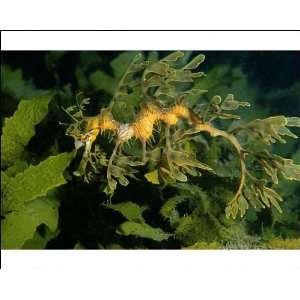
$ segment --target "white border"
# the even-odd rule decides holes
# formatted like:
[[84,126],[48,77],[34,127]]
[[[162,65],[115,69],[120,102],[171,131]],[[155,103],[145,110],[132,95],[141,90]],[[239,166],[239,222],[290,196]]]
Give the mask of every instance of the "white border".
[[111,0],[107,1],[91,0],[80,1],[60,0],[44,1],[29,0],[23,1],[15,0],[1,1],[0,22],[1,29],[122,29],[289,29],[299,29],[299,3],[295,0],[264,0],[245,0],[241,1],[233,0],[222,1],[218,0],[154,0],[150,1],[132,0]]
[[46,32],[28,31],[24,32],[20,31],[5,31],[1,33],[2,40],[1,44],[2,50],[300,50],[300,32],[253,32],[226,32],[216,31],[212,32],[204,31],[150,31],[146,32],[130,31],[123,32],[119,31],[91,31],[87,32],[69,31],[56,31]]
[[79,250],[69,251],[65,250],[21,251],[2,251],[2,266],[4,270],[0,271],[1,294],[9,296],[2,299],[128,299],[132,300],[139,299],[147,300],[160,299],[228,299],[232,300],[239,299],[247,300],[260,299],[296,299],[299,294],[300,262],[300,251],[287,250],[283,251],[244,251],[221,251],[215,250],[203,251],[199,250],[193,251],[131,251]]

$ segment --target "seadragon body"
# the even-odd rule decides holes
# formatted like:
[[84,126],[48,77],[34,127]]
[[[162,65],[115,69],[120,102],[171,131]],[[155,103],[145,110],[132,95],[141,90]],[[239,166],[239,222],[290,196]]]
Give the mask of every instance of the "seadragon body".
[[[85,144],[85,151],[83,156],[83,160],[81,164],[81,169],[84,169],[92,146],[98,136],[108,131],[112,132],[116,137],[115,147],[109,160],[107,170],[107,178],[109,179],[111,175],[111,168],[118,149],[122,144],[133,138],[137,139],[141,142],[143,149],[143,155],[142,160],[145,164],[146,158],[146,145],[152,137],[157,123],[161,122],[165,125],[167,132],[171,126],[176,126],[180,120],[184,120],[194,127],[194,133],[206,132],[213,137],[223,137],[231,143],[239,155],[241,172],[239,186],[237,191],[232,201],[234,201],[241,194],[245,180],[245,165],[244,158],[245,154],[240,144],[237,139],[233,134],[217,129],[209,122],[205,122],[191,109],[183,103],[178,103],[168,108],[162,108],[153,104],[148,104],[140,110],[136,118],[132,123],[122,124],[115,120],[109,108],[104,108],[97,116],[91,117],[84,117],[85,127],[85,132],[79,138],[80,143]],[[168,137],[166,137],[167,147],[170,147]]]

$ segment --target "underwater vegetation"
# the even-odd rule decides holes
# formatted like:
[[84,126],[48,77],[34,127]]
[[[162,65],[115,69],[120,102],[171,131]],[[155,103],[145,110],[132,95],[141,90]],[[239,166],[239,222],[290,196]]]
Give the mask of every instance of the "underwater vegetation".
[[[62,86],[58,65],[68,55],[64,52],[44,52],[46,74],[52,81],[51,88],[35,87],[34,83],[23,78],[22,70],[15,70],[8,64],[1,65],[2,121],[1,154],[1,247],[5,249],[85,248],[113,249],[300,249],[300,206],[299,187],[300,175],[298,134],[300,125],[299,114],[287,116],[274,110],[275,116],[254,101],[261,89],[253,84],[241,68],[217,64],[207,72],[203,72],[205,54],[177,51],[171,53],[145,52],[138,53],[131,51],[119,53],[113,58],[93,52],[81,52],[73,70],[76,89],[69,83]],[[287,97],[300,99],[299,79],[290,87],[275,93],[276,89],[264,95],[264,99]],[[103,70],[99,68],[104,59],[109,68]],[[276,144],[289,145],[289,148],[276,148]]]

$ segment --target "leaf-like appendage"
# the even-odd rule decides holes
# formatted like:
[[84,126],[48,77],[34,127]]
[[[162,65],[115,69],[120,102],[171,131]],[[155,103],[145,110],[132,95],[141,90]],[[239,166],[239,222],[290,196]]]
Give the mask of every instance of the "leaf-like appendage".
[[63,153],[56,156],[51,156],[36,166],[31,166],[21,173],[17,174],[14,178],[10,178],[9,182],[4,190],[4,196],[2,200],[2,212],[6,212],[18,209],[25,203],[33,200],[38,197],[45,196],[48,191],[53,188],[64,184],[66,181],[63,175],[64,170],[68,167],[75,153]]
[[121,224],[117,233],[126,236],[133,235],[137,237],[146,238],[154,240],[160,242],[164,240],[166,240],[172,235],[163,231],[161,228],[154,228],[149,225],[145,223],[140,223],[129,221]]
[[180,51],[176,51],[167,56],[162,59],[161,61],[169,63],[170,62],[174,62],[183,57],[184,55],[184,53]]
[[234,99],[234,95],[229,93],[221,105],[221,108],[224,110],[235,110],[239,108],[240,107],[250,107],[250,103],[243,101],[238,101]]
[[285,179],[290,180],[295,180],[300,181],[300,165],[293,163],[295,162],[291,159],[287,159],[282,157],[278,155],[272,154],[266,150],[265,151],[257,153],[253,153],[259,163],[263,166],[264,170],[268,176],[270,176],[272,180],[275,184],[278,184],[278,174],[281,174]]
[[46,115],[48,111],[48,105],[52,97],[53,96],[44,96],[40,97],[34,98],[31,101],[23,100],[19,103],[18,109],[11,118],[5,119],[5,123],[2,134],[1,139],[1,164],[6,166],[12,164],[17,160],[22,158],[22,155],[24,151],[24,148],[28,143],[35,133],[35,127]]
[[193,76],[192,78],[193,73],[188,70],[176,70],[176,72],[172,73],[168,78],[168,82],[173,82],[171,83],[178,82],[193,82]]
[[143,211],[147,208],[146,207],[142,207],[132,202],[122,202],[124,203],[115,204],[108,206],[112,209],[121,213],[127,220],[131,221],[144,222],[144,219],[142,215]]
[[298,117],[288,117],[286,118],[287,120],[287,126],[294,127],[300,127],[300,118]]
[[204,170],[213,172],[213,169],[209,166],[203,163],[198,161],[197,159],[193,157],[193,155],[183,151],[170,150],[170,156],[173,162],[180,167],[187,166],[198,168]]
[[250,103],[243,101],[238,101],[234,99],[234,95],[232,94],[228,94],[226,98],[223,100],[221,96],[217,95],[213,96],[209,102],[209,103],[205,104],[201,104],[196,107],[196,110],[205,111],[203,117],[205,120],[209,120],[211,121],[217,118],[228,120],[233,119],[240,119],[239,115],[230,114],[225,111],[228,111],[237,110],[238,108],[243,107],[250,107]]
[[249,206],[247,201],[243,195],[239,195],[235,200],[230,202],[226,208],[225,212],[227,218],[232,217],[235,219],[239,211],[242,218],[245,214]]
[[115,158],[114,164],[109,165],[108,168],[108,184],[104,190],[104,192],[108,195],[112,195],[117,187],[117,183],[122,184],[120,185],[127,186],[129,183],[129,179],[128,181],[127,177],[135,178],[136,179],[135,175],[138,171],[137,170],[133,168],[133,166],[137,166],[142,164],[142,163],[135,160],[131,157],[122,155],[117,155]]
[[35,200],[25,205],[20,211],[12,212],[6,215],[4,220],[1,221],[1,249],[20,249],[27,240],[33,237],[37,227],[38,226],[43,223],[49,227],[51,231],[55,231],[57,227],[58,221],[58,203],[56,199],[42,197]]
[[248,186],[245,186],[243,190],[243,194],[239,194],[236,198],[229,202],[225,210],[227,218],[232,217],[234,220],[239,213],[242,218],[244,216],[250,204],[255,208],[259,207],[262,208],[274,206],[282,214],[281,206],[280,208],[279,202],[283,201],[282,197],[274,190],[270,188],[265,186],[262,181],[257,180],[252,184]]
[[[294,161],[291,159],[285,159],[280,157],[281,159],[281,164],[278,168],[280,173],[288,180],[295,180],[300,181],[300,165],[294,164]],[[276,156],[275,154],[274,156]],[[278,155],[277,157],[279,157]]]
[[151,77],[152,76],[157,76],[154,74],[156,74],[163,77],[163,76],[167,76],[170,70],[170,66],[168,64],[161,61],[159,61],[149,66],[145,71],[143,77],[148,81]]
[[287,143],[283,137],[284,136],[288,136],[294,138],[298,137],[290,131],[286,126],[298,126],[298,118],[287,118],[283,116],[276,116],[263,119],[258,119],[251,122],[247,124],[241,128],[246,128],[249,135],[253,135],[256,139],[258,137],[262,139],[263,142],[269,145],[278,141],[282,143]]
[[198,55],[193,59],[188,64],[183,67],[183,69],[196,69],[200,64],[204,62],[205,58],[205,55],[201,54],[199,55]]
[[212,168],[204,163],[200,162],[191,154],[185,151],[181,151],[170,149],[172,150],[166,149],[165,152],[168,162],[168,166],[159,168],[160,174],[164,181],[168,182],[177,181],[186,182],[188,179],[187,174],[194,176],[198,175],[196,168],[207,171],[214,172]]
[[112,114],[115,116],[119,116],[121,117],[117,120],[120,122],[127,123],[132,121],[136,111],[139,107],[140,101],[140,91],[135,91],[129,94],[125,93],[121,93],[117,94],[116,98],[117,100],[114,104],[112,108]]
[[147,173],[144,175],[148,182],[151,182],[153,184],[160,184],[158,175],[158,171],[157,169],[151,172]]

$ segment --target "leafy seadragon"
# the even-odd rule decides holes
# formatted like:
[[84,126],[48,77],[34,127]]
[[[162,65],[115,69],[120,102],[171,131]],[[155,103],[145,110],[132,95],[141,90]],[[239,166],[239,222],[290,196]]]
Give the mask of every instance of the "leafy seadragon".
[[[115,144],[111,155],[107,163],[107,175],[108,187],[106,192],[112,196],[117,184],[113,177],[117,178],[121,184],[127,185],[128,181],[125,177],[127,171],[130,177],[134,177],[134,171],[130,170],[125,171],[127,161],[130,166],[146,165],[150,157],[147,153],[147,146],[153,137],[155,130],[165,128],[164,135],[161,131],[159,136],[164,136],[163,154],[165,159],[160,155],[159,169],[161,173],[179,181],[187,181],[186,173],[195,175],[194,168],[213,172],[212,168],[201,162],[191,155],[174,147],[175,140],[185,136],[194,136],[206,132],[213,138],[222,137],[231,143],[236,152],[240,162],[240,175],[238,187],[233,197],[227,204],[226,215],[235,218],[239,211],[242,217],[250,204],[262,207],[273,205],[280,210],[278,203],[282,199],[274,190],[266,186],[266,180],[257,178],[246,168],[246,157],[251,156],[263,165],[267,175],[273,176],[268,165],[268,160],[272,162],[273,169],[282,173],[284,177],[290,180],[300,180],[300,166],[296,165],[291,161],[277,156],[272,156],[269,152],[259,153],[250,149],[244,149],[239,140],[239,135],[242,131],[250,138],[258,138],[268,145],[274,141],[285,142],[282,136],[297,137],[286,127],[291,126],[300,127],[300,118],[287,118],[283,116],[270,117],[266,119],[253,121],[245,125],[236,127],[230,131],[224,131],[215,127],[212,123],[215,118],[228,119],[240,119],[237,115],[228,114],[227,111],[250,106],[248,102],[238,101],[230,94],[223,101],[220,96],[213,97],[198,113],[184,102],[185,94],[174,96],[173,104],[166,105],[162,100],[157,102],[159,87],[153,96],[149,96],[145,87],[145,77],[152,84],[157,85],[180,78],[191,81],[197,76],[190,70],[196,67],[204,60],[203,56],[194,59],[196,63],[189,62],[187,66],[179,70],[170,68],[169,63],[183,56],[176,53],[168,56],[172,58],[160,60],[159,65],[152,64],[144,70],[141,93],[146,99],[135,119],[129,123],[122,123],[115,119],[112,112],[112,104],[107,108],[103,108],[98,115],[91,117],[82,116],[81,121],[76,122],[76,126],[69,129],[68,133],[74,137],[76,149],[84,145],[85,149],[79,168],[76,174],[83,175],[91,155],[92,146],[98,136],[110,131],[115,137]],[[119,165],[114,164],[118,152],[121,153],[123,144],[132,139],[139,139],[142,149],[142,156],[140,161],[124,160],[121,156]],[[177,133],[171,133],[172,128],[181,129],[181,122],[189,123],[190,129],[185,129],[178,137]],[[163,90],[168,92],[168,95],[174,95],[173,86],[164,86]],[[157,71],[158,67],[165,68],[163,72]]]

